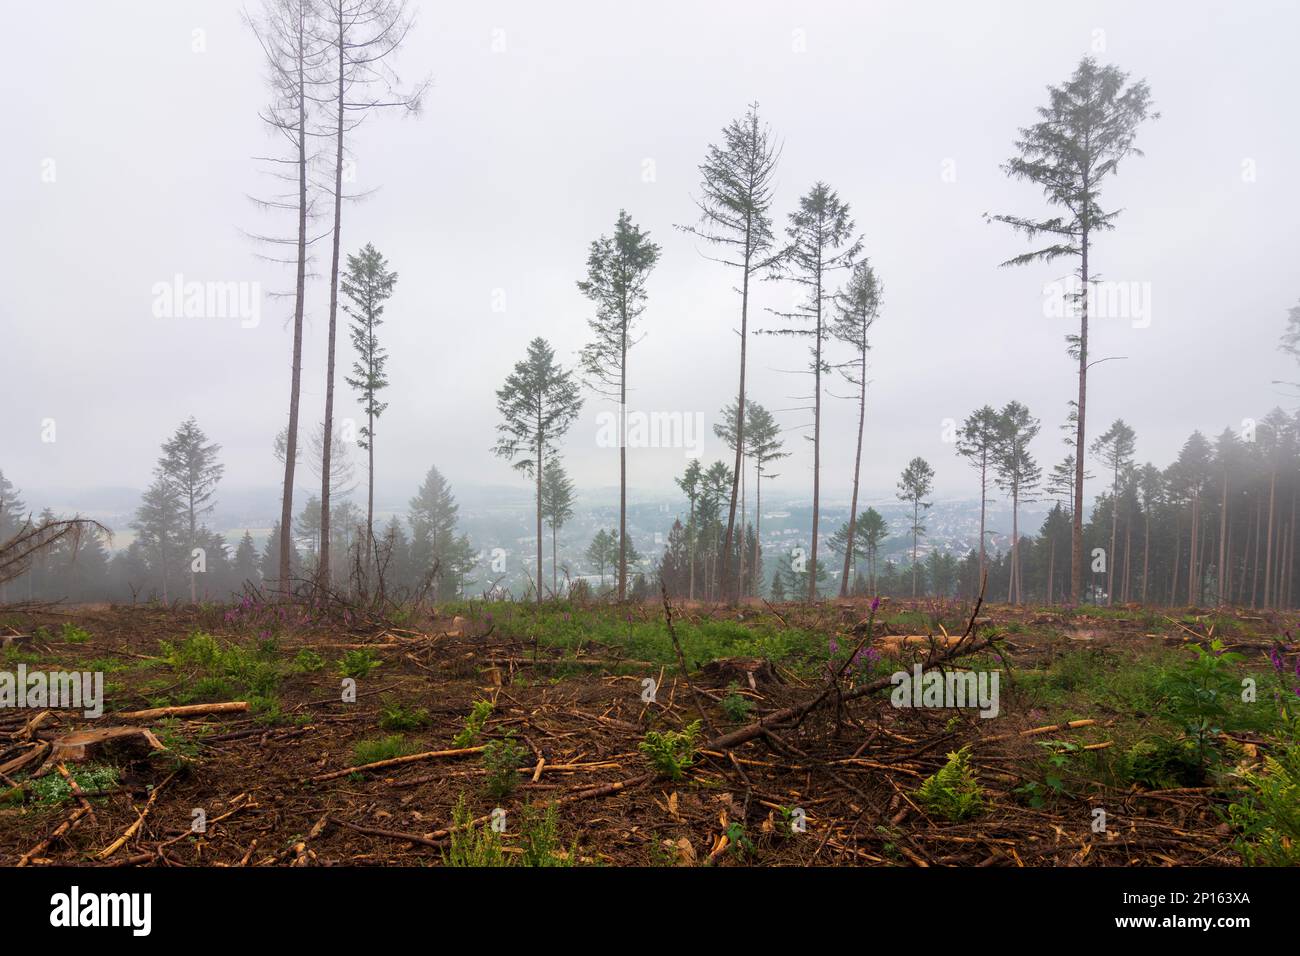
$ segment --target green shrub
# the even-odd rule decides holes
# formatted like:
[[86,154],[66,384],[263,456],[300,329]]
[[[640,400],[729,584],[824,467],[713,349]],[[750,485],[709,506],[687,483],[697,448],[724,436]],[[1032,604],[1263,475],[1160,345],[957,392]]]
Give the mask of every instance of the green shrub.
[[543,812],[530,804],[524,808],[521,830],[523,845],[522,864],[527,867],[571,867],[577,864],[577,845],[576,841],[565,851],[558,834],[558,816],[555,806],[551,803]]
[[964,747],[957,751],[949,753],[945,765],[924,781],[916,793],[919,802],[927,810],[954,822],[970,818],[983,810],[983,795],[969,762],[968,748]]
[[61,634],[62,640],[68,643],[85,643],[89,641],[92,635],[87,631],[69,622],[67,622],[62,625]]
[[681,731],[668,731],[664,732],[648,731],[638,747],[650,764],[659,774],[673,780],[681,779],[685,771],[693,765],[693,756],[702,721],[696,720],[689,724]]
[[1195,741],[1189,740],[1173,740],[1162,736],[1138,741],[1131,745],[1122,758],[1119,769],[1124,779],[1145,788],[1159,790],[1201,785],[1204,781],[1205,775]]
[[1218,754],[1212,748],[1212,742],[1222,730],[1228,727],[1232,713],[1229,705],[1240,700],[1241,681],[1231,666],[1243,661],[1243,655],[1224,651],[1222,642],[1216,639],[1208,651],[1195,642],[1189,645],[1193,658],[1167,673],[1162,685],[1170,718],[1195,741],[1198,761],[1203,768]]
[[737,723],[746,721],[754,706],[753,701],[735,691],[733,685],[729,694],[720,701],[720,706],[724,713],[730,721]]
[[293,660],[292,669],[301,673],[309,673],[316,672],[324,668],[326,661],[316,652],[309,648],[301,648]]

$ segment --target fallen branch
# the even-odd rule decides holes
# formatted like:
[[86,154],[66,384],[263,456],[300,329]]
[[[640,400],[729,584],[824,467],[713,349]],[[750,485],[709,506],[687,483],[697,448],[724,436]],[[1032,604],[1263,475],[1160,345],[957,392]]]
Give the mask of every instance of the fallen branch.
[[176,775],[179,771],[174,771],[156,787],[151,792],[143,809],[139,812],[137,820],[116,840],[95,856],[99,860],[105,860],[128,842],[139,831],[152,808],[159,794]]
[[[826,703],[840,678],[858,652],[871,638],[871,623],[874,618],[874,610],[865,629],[865,634],[855,650],[846,657],[840,668],[827,683],[818,696],[807,702],[775,711],[755,722],[703,743],[700,749],[726,751],[769,733],[773,728],[787,723],[800,721],[810,713]],[[930,656],[921,666],[924,671],[961,656],[977,653],[994,645],[998,637],[975,640],[972,636],[983,599],[983,586],[966,629],[961,638],[951,646]],[[893,678],[886,676],[837,694],[836,700],[842,702],[870,695],[893,685]]]
[[123,719],[138,719],[145,720],[157,718],[202,716],[204,715],[247,712],[249,705],[248,701],[234,701],[230,702],[214,703],[162,707],[118,713],[115,717]]
[[450,749],[426,752],[387,759],[350,767],[309,778],[309,782],[321,782],[358,772],[395,766],[431,759],[467,755],[481,752],[485,749],[484,745],[474,747]]

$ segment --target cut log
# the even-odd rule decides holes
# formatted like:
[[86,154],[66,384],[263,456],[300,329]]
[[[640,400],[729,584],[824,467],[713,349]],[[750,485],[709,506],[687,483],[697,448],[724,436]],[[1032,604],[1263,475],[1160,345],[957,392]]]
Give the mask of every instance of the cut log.
[[118,713],[113,716],[123,719],[149,719],[171,717],[183,717],[230,713],[246,712],[250,706],[246,700],[227,702],[163,707]]
[[44,765],[37,775],[44,775],[61,762],[83,762],[89,760],[121,760],[138,759],[166,749],[148,729],[134,727],[111,727],[99,729],[75,732],[53,740],[53,748]]
[[0,635],[0,650],[7,650],[12,647],[16,647],[20,648],[29,645],[33,643],[33,635],[27,634],[9,634],[7,635]]

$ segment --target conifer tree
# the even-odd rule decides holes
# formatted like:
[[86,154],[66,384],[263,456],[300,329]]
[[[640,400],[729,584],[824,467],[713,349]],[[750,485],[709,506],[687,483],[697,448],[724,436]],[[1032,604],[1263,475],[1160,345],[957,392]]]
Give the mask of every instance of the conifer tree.
[[[616,400],[618,407],[618,437],[620,472],[619,529],[624,538],[626,533],[628,351],[635,342],[635,323],[645,308],[647,280],[659,257],[660,249],[630,218],[625,211],[620,211],[612,236],[602,236],[591,244],[587,265],[587,278],[578,282],[578,289],[595,304],[596,314],[588,323],[595,338],[581,352],[581,363],[588,385],[599,393]],[[627,555],[621,552],[618,559],[617,601],[624,601],[627,590]]]
[[512,467],[536,481],[536,601],[542,602],[542,529],[543,517],[542,486],[546,460],[556,452],[557,444],[579,414],[582,404],[579,386],[571,373],[556,363],[554,349],[539,336],[529,343],[526,359],[518,361],[497,394],[498,410],[502,419],[497,428],[499,437],[492,453],[512,462]]
[[1137,129],[1145,120],[1159,118],[1151,107],[1150,91],[1145,81],[1129,83],[1128,75],[1112,66],[1100,66],[1090,57],[1085,57],[1065,84],[1048,88],[1049,104],[1038,109],[1039,122],[1018,132],[1017,154],[1002,167],[1008,176],[1040,186],[1049,205],[1063,210],[1063,214],[1044,219],[1002,214],[991,218],[1009,225],[1033,242],[1044,236],[1048,245],[1005,261],[1004,266],[1046,263],[1062,257],[1078,258],[1079,334],[1066,336],[1070,354],[1077,360],[1078,378],[1070,600],[1078,604],[1083,586],[1083,503],[1087,377],[1089,365],[1089,295],[1093,278],[1089,260],[1094,234],[1114,229],[1120,209],[1104,210],[1100,202],[1100,187],[1126,157],[1142,154],[1135,144]]

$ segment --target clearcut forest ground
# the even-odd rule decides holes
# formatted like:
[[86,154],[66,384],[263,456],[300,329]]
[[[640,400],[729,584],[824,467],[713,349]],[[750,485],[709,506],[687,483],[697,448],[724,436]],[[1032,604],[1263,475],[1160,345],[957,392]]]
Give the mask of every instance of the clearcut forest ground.
[[[1240,610],[983,606],[973,633],[996,644],[951,666],[1000,672],[1000,714],[985,720],[972,710],[895,708],[888,688],[849,699],[851,689],[908,667],[967,629],[973,607],[960,603],[886,601],[867,634],[868,601],[726,607],[673,603],[684,675],[660,603],[641,606],[464,603],[421,612],[314,612],[250,600],[242,605],[199,607],[82,607],[0,611],[1,669],[103,671],[107,713],[93,721],[72,710],[0,709],[0,865],[269,866],[311,865],[898,866],[1215,865],[1295,861],[1297,781],[1295,735],[1296,615]],[[92,752],[85,761],[45,761],[53,741],[75,731],[108,726],[148,727],[165,750]],[[733,748],[710,750],[706,742],[789,706],[818,698],[824,705]],[[134,709],[243,701],[248,709],[199,716],[123,718]],[[345,676],[356,681],[356,701],[341,700]],[[1256,701],[1240,699],[1247,677],[1255,679]],[[871,651],[847,660],[864,636]],[[414,758],[367,769],[351,768],[401,757]]]

